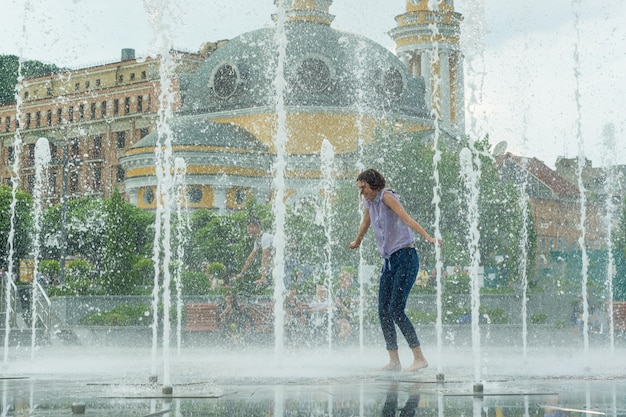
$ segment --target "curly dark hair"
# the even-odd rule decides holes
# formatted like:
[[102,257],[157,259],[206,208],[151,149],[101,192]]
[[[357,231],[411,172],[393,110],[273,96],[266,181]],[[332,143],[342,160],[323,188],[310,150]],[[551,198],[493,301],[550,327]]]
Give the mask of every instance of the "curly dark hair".
[[372,190],[381,190],[385,188],[386,183],[384,178],[379,172],[374,169],[367,169],[359,174],[356,181],[361,181],[368,184]]

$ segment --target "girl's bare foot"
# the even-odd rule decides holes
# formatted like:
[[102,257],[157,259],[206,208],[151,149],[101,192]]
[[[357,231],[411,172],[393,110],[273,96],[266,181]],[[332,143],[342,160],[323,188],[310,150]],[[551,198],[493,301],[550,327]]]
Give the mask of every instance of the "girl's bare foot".
[[381,371],[386,372],[397,372],[401,371],[401,366],[400,362],[392,361],[393,362],[389,362],[386,366],[381,369]]
[[428,367],[428,362],[425,360],[417,360],[417,359],[413,361],[413,363],[409,367],[404,370],[404,372],[416,372],[420,370],[420,369],[424,369]]

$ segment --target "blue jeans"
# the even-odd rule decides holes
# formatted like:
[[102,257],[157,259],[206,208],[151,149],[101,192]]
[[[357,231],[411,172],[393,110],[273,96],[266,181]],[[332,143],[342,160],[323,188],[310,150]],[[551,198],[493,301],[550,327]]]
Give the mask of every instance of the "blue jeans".
[[380,278],[378,307],[378,311],[381,327],[386,344],[387,350],[398,350],[397,337],[395,325],[400,329],[411,349],[420,345],[414,326],[405,313],[406,303],[411,289],[415,282],[419,267],[419,259],[415,248],[403,248],[393,253],[389,259],[385,259]]

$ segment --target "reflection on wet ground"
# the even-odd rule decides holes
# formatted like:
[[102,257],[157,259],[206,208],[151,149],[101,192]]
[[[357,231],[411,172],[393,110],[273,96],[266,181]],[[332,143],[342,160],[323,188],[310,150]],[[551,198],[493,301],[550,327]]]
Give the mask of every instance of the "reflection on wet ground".
[[2,392],[2,416],[54,416],[73,415],[100,416],[379,416],[597,416],[626,416],[626,359],[623,351],[612,352],[600,351],[584,354],[562,351],[538,351],[523,359],[505,350],[484,352],[481,381],[475,382],[474,367],[467,361],[472,352],[448,351],[440,359],[448,365],[439,369],[432,358],[430,368],[417,374],[401,373],[379,373],[373,365],[385,360],[383,351],[347,349],[341,351],[293,352],[278,357],[270,351],[222,352],[198,349],[186,350],[166,361],[159,357],[158,367],[168,367],[171,377],[170,384],[154,383],[154,378],[162,379],[162,372],[152,375],[153,360],[149,349],[90,349],[71,347],[40,349],[33,358],[26,352],[16,354],[3,368],[0,384]]

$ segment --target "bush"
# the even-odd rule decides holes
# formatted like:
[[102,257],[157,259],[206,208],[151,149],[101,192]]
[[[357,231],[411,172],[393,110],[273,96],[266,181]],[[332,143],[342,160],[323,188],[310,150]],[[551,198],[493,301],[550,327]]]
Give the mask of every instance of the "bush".
[[150,321],[150,310],[147,306],[140,304],[136,306],[126,305],[120,305],[107,312],[98,312],[89,314],[83,317],[79,322],[84,325],[103,326],[138,326],[151,324]]
[[38,265],[38,272],[52,280],[57,279],[60,274],[60,266],[58,261],[54,260],[42,260]]
[[184,271],[181,275],[182,287],[182,291],[184,295],[207,295],[211,293],[211,284],[208,278],[204,273],[191,271]]
[[546,313],[538,313],[536,314],[532,314],[530,317],[530,323],[533,324],[546,324],[548,320],[548,317]]

